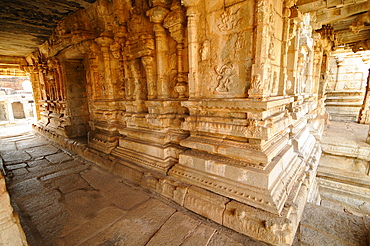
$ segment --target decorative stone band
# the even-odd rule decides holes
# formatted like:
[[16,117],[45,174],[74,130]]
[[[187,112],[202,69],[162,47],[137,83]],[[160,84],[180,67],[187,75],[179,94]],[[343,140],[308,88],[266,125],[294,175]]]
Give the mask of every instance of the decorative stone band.
[[300,159],[294,154],[292,146],[287,146],[264,170],[258,169],[250,166],[242,165],[236,161],[228,160],[207,153],[194,150],[187,151],[181,154],[179,162],[169,171],[169,175],[178,178],[186,183],[192,184],[212,191],[216,193],[276,214],[280,214],[294,183],[299,179],[303,179],[305,167]]
[[[180,142],[181,146],[182,146],[206,152],[212,154],[214,154],[230,157],[232,158],[225,159],[225,161],[229,160],[233,163],[236,162],[243,166],[243,165],[253,167],[258,169],[262,169],[287,145],[289,140],[288,140],[287,136],[280,136],[275,139],[272,139],[270,144],[263,148],[249,144],[244,142],[240,142],[217,138],[204,136],[200,137],[192,136],[186,139],[185,139]],[[218,158],[223,158],[220,156],[218,156]]]
[[[257,117],[261,119],[265,119],[266,117],[271,116],[271,113],[277,113],[272,110],[275,108],[283,107],[288,104],[294,101],[294,97],[276,97],[266,101],[250,99],[246,98],[240,99],[209,99],[193,100],[183,101],[181,104],[186,107],[191,111],[197,112],[196,111],[201,108],[212,110],[213,109],[227,109],[231,112],[248,112],[252,113]],[[189,114],[193,115],[192,113]]]

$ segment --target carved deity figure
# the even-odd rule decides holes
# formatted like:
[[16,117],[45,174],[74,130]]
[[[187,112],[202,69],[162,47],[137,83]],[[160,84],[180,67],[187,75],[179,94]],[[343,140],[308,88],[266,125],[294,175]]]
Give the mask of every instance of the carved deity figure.
[[230,88],[229,87],[231,80],[230,82],[230,78],[234,73],[233,68],[234,68],[232,64],[226,64],[221,67],[221,68],[217,70],[217,67],[215,67],[215,70],[218,76],[217,77],[218,83],[219,81],[218,85],[215,90],[218,92],[228,92]]
[[200,50],[200,54],[201,58],[202,61],[207,60],[209,59],[210,47],[210,41],[208,40],[206,40],[203,44]]

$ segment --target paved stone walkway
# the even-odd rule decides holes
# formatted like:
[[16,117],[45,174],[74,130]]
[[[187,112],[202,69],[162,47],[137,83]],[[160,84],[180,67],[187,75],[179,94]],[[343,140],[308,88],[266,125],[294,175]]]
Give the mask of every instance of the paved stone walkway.
[[[18,212],[30,246],[95,246],[139,246],[143,245],[160,246],[180,245],[185,246],[239,246],[246,245],[254,246],[267,244],[257,241],[228,229],[184,209],[176,204],[128,183],[71,153],[50,142],[43,137],[33,134],[29,125],[10,128],[0,128],[0,166],[7,173],[7,181],[14,208]],[[368,245],[368,233],[370,229],[370,218],[360,217],[308,204],[305,210],[301,224],[295,239],[294,246],[359,245]]]
[[191,246],[198,245],[216,246],[227,245],[233,246],[250,245],[266,245],[206,220],[168,201],[137,187],[126,183],[119,178],[91,164],[51,143],[44,138],[33,134],[25,128],[20,128],[18,132],[12,134],[5,132],[0,133],[0,152],[3,162],[3,166],[7,175],[8,187],[15,209],[19,214],[30,246],[63,245],[81,245],[88,246],[99,245],[103,246],[114,245],[135,246],[146,245],[150,246],[173,245]]

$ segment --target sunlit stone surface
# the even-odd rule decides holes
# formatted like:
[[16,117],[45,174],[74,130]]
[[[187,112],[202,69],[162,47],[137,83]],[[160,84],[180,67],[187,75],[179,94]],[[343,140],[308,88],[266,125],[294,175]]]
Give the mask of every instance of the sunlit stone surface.
[[[19,62],[19,69],[26,71],[32,81],[38,120],[35,130],[86,159],[129,181],[155,192],[188,209],[231,229],[267,243],[278,245],[292,244],[307,201],[320,205],[319,181],[316,176],[322,150],[319,143],[324,127],[331,115],[332,119],[367,123],[369,107],[366,67],[368,62],[362,51],[369,49],[369,3],[365,1],[328,1],[218,0],[210,1],[188,0],[100,0],[90,4],[79,3],[80,9],[61,19],[45,42]],[[36,158],[39,152],[35,147],[35,152],[19,152],[19,158]],[[345,57],[339,50],[359,52]],[[14,65],[14,60],[0,56],[0,59]],[[339,150],[335,153],[342,155],[340,144],[331,143]],[[16,153],[10,152],[3,155],[11,159]],[[46,153],[53,154],[54,149],[47,148]],[[364,168],[359,163],[358,170],[364,173]],[[361,148],[356,159],[364,154]]]

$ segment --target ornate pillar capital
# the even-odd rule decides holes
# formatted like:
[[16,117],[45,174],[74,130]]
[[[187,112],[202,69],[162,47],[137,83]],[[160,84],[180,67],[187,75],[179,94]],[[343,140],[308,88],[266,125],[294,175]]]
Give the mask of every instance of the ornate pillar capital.
[[95,39],[95,40],[102,48],[105,47],[109,47],[114,41],[111,37],[103,35],[104,36],[101,36]]
[[39,72],[36,70],[38,70],[36,66],[30,65],[25,65],[21,66],[21,71],[22,69],[25,73],[30,74]]
[[155,7],[147,11],[146,14],[149,17],[150,21],[156,24],[161,24],[164,20],[166,16],[170,11],[167,9],[161,6],[155,6]]

